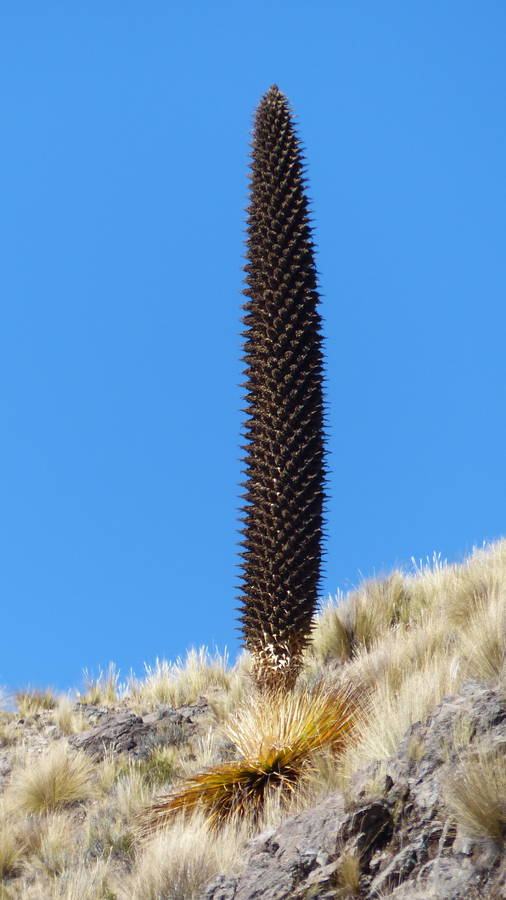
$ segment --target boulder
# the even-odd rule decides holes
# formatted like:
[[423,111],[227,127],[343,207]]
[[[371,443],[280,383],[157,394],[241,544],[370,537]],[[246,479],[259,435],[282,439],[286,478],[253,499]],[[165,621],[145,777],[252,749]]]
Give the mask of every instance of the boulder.
[[97,708],[92,715],[92,721],[98,722],[90,728],[69,738],[69,744],[76,749],[81,750],[99,760],[107,753],[126,753],[135,758],[142,759],[148,757],[156,745],[178,745],[186,742],[196,730],[198,719],[209,710],[206,701],[200,700],[193,706],[184,706],[180,708],[162,707],[141,717],[130,711],[113,711]]
[[148,756],[156,742],[156,729],[151,725],[144,723],[142,718],[129,712],[115,713],[102,717],[99,724],[69,738],[69,744],[78,750],[83,751],[97,759],[101,759],[108,753],[128,753],[137,758],[143,758]]

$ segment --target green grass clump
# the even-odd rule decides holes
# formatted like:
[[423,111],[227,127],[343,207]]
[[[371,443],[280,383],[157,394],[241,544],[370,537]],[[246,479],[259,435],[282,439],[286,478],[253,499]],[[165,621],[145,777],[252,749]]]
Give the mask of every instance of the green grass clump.
[[115,777],[115,781],[134,772],[138,774],[146,786],[151,789],[159,788],[174,780],[180,769],[176,747],[157,747],[147,759],[123,762],[118,768]]

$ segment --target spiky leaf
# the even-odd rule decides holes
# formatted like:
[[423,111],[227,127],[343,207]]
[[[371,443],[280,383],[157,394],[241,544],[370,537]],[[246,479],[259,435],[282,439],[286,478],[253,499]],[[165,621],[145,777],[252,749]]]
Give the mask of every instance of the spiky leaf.
[[338,758],[355,739],[357,726],[362,715],[358,701],[349,691],[328,690],[323,686],[311,691],[273,692],[266,696],[259,695],[255,702],[239,710],[225,729],[226,736],[232,740],[241,755],[240,759],[225,762],[190,777],[177,789],[154,804],[143,814],[139,830],[142,835],[147,835],[170,824],[176,814],[202,810],[208,823],[215,828],[230,819],[240,819],[246,816],[256,822],[260,820],[269,798],[276,794],[279,803],[288,804],[298,785],[315,770],[315,762],[321,751],[329,751],[334,759]]

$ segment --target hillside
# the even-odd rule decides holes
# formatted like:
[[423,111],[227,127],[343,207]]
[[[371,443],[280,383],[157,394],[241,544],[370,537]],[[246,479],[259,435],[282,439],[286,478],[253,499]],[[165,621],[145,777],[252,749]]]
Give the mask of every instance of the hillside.
[[298,898],[497,898],[505,895],[505,871],[500,859],[506,830],[506,701],[504,655],[506,643],[506,540],[476,551],[462,565],[446,565],[438,559],[370,581],[325,607],[318,617],[297,690],[310,694],[318,685],[351,691],[356,706],[355,727],[338,752],[316,753],[286,804],[274,793],[255,823],[249,816],[210,832],[202,812],[172,817],[170,826],[148,838],[140,836],[140,813],[159,796],[180,789],[186,778],[237,756],[237,742],[231,739],[239,712],[256,706],[247,655],[230,669],[223,657],[192,649],[184,661],[157,664],[141,679],[122,682],[113,668],[91,681],[80,695],[56,696],[49,690],[18,692],[15,711],[0,712],[0,900],[194,900],[238,900]]

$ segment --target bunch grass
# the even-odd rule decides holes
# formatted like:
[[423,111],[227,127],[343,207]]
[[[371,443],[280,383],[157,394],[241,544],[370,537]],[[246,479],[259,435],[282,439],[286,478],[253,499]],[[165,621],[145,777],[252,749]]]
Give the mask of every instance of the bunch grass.
[[141,680],[131,678],[128,687],[128,697],[138,709],[150,709],[165,705],[177,707],[195,702],[202,693],[216,689],[230,691],[234,678],[234,673],[229,669],[227,652],[221,653],[217,650],[212,655],[206,647],[202,646],[198,648],[189,648],[185,658],[178,657],[174,663],[157,659],[154,665],[145,664],[145,678]]
[[21,717],[28,718],[43,711],[51,710],[55,708],[57,704],[57,699],[53,691],[48,688],[43,690],[29,688],[16,691],[15,696],[16,704]]
[[92,761],[85,754],[72,751],[63,743],[55,745],[45,754],[19,772],[13,786],[13,791],[19,808],[28,813],[45,813],[60,810],[73,804],[90,798],[93,792],[94,768]]
[[117,703],[120,698],[120,674],[115,664],[111,662],[105,671],[99,669],[98,676],[93,676],[86,668],[83,674],[85,689],[84,693],[79,698],[81,702],[87,705],[94,705],[111,706]]
[[172,822],[171,828],[159,833],[140,850],[133,876],[119,893],[120,900],[159,900],[170,897],[170,900],[195,900],[200,897],[207,882],[219,873],[225,873],[232,868],[237,869],[239,853],[251,832],[232,823],[224,826],[218,833],[210,829],[203,815],[196,811],[194,814]]
[[506,840],[506,748],[503,744],[497,747],[483,747],[463,760],[454,777],[449,780],[446,789],[446,801],[451,816],[469,838],[480,843],[503,847]]

